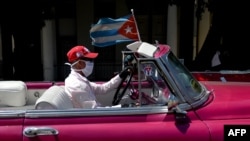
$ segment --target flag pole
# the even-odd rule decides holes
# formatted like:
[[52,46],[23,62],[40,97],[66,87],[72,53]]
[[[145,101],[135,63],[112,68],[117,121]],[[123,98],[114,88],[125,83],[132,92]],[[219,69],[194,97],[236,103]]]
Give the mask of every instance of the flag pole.
[[132,15],[135,22],[136,29],[138,33],[138,38],[141,43],[141,39],[139,31],[136,20],[134,15],[134,11],[135,10],[131,9]]

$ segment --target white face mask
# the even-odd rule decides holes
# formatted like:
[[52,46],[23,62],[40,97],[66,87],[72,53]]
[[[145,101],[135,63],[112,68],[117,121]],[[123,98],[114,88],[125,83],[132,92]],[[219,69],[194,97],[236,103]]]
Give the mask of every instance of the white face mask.
[[83,74],[84,72],[85,77],[87,77],[92,73],[94,65],[94,63],[90,61],[85,61],[86,65],[84,69],[82,69]]
[[[90,61],[84,61],[86,65],[84,69],[73,69],[72,67],[77,63],[78,63],[78,61],[74,63],[70,65],[72,66],[70,67],[75,71],[82,71],[85,76],[86,77],[87,77],[92,73],[94,65],[94,63]],[[83,61],[84,60],[79,60],[79,61]]]

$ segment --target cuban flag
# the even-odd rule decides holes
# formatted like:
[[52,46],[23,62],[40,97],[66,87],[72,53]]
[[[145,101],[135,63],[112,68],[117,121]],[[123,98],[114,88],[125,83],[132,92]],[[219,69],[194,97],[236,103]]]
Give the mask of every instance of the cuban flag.
[[99,47],[104,47],[114,45],[118,43],[132,41],[138,41],[139,38],[138,35],[136,23],[133,15],[128,15],[117,19],[107,18],[103,18],[99,19],[98,23],[93,25],[92,26],[90,30],[90,36],[92,40],[92,45]]

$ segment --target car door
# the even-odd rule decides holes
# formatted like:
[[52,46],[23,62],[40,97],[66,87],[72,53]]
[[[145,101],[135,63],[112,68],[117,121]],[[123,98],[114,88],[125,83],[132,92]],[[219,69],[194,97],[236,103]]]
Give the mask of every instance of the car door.
[[11,110],[1,109],[0,112],[0,141],[22,141],[22,133],[24,117],[24,111],[15,111]]
[[198,140],[209,141],[209,133],[207,127],[202,122],[198,120],[193,112],[188,112],[188,122],[182,123],[176,123],[175,117],[173,113],[167,113],[168,110],[166,106],[159,106],[157,107],[140,107],[118,108],[102,108],[86,110],[40,110],[33,110],[27,111],[25,116],[23,134],[24,136],[23,141],[62,141],[103,140],[110,140],[108,141],[117,140],[167,140]]

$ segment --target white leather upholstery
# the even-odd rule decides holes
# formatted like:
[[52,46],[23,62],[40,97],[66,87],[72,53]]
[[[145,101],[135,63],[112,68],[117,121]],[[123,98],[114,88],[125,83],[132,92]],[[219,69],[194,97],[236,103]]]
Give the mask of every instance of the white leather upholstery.
[[56,85],[52,86],[42,94],[42,96],[37,100],[35,105],[35,109],[69,109],[73,108],[72,102],[71,101],[69,97],[64,90],[64,88],[63,86],[59,86]]
[[27,100],[27,88],[25,83],[21,81],[0,81],[0,106],[24,106],[26,104]]

